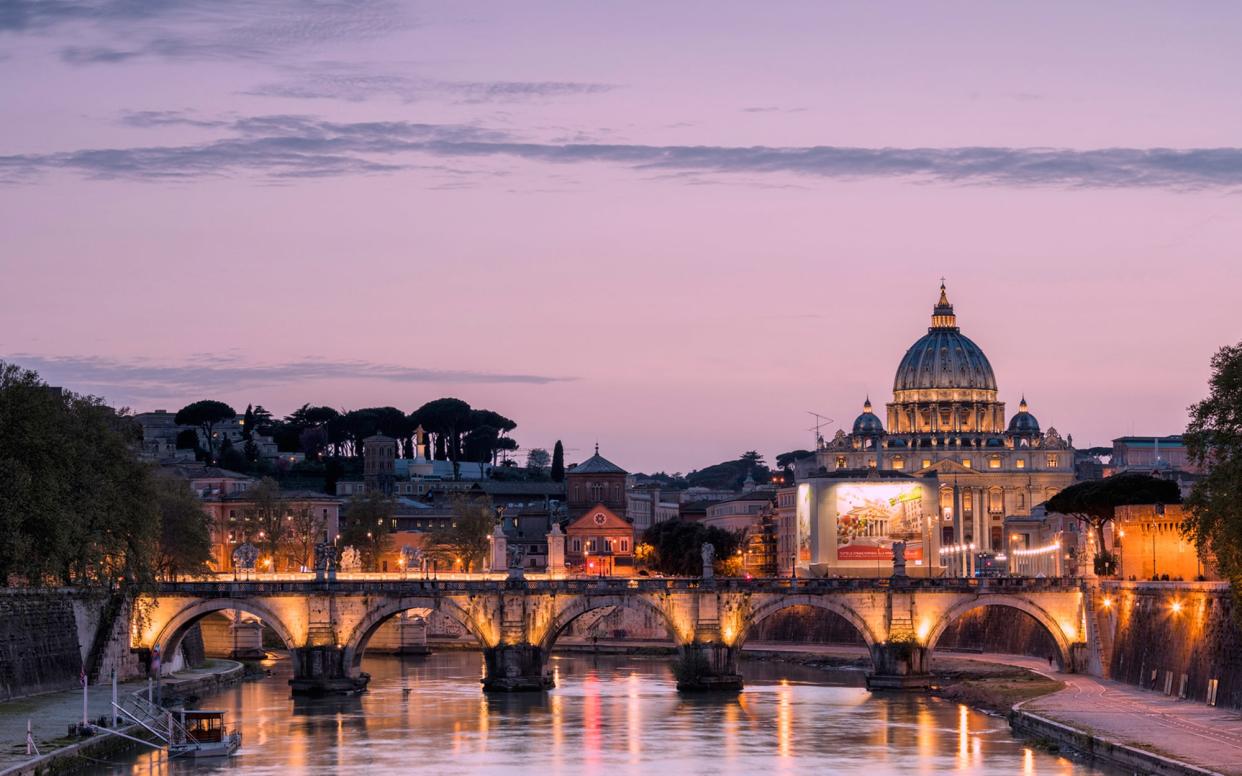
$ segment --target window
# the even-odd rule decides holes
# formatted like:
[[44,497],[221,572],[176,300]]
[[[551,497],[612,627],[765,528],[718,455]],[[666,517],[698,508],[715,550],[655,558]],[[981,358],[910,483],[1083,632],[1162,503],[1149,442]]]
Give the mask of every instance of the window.
[[1017,507],[1020,509],[1025,509],[1026,505],[1026,498],[1024,493],[1017,493]]
[[837,456],[836,461],[836,468],[841,469],[846,468],[846,458],[843,456]]
[[875,458],[869,458],[867,463],[868,467],[873,469],[877,467],[877,463]]
[[972,463],[971,458],[967,457],[962,459],[962,465],[966,468],[972,468]]
[[576,538],[573,541],[573,552],[581,552],[581,543],[580,539]]
[[904,469],[904,458],[901,456],[895,456],[892,462],[892,466],[894,470],[900,470]]
[[988,465],[990,469],[1001,469],[1001,461],[1000,457],[994,455],[989,458]]
[[1015,467],[1018,469],[1025,469],[1025,458],[1019,458],[1015,460]]
[[1057,454],[1049,454],[1047,457],[1047,468],[1057,468],[1059,465],[1059,460]]
[[932,463],[931,459],[925,458],[922,460],[922,464],[921,468],[926,469],[931,467]]

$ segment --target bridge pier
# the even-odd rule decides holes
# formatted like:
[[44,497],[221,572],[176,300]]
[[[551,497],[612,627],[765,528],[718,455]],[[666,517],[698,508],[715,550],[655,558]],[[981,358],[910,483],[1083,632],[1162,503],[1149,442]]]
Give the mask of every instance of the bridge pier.
[[485,692],[511,692],[542,691],[550,689],[555,685],[547,669],[547,656],[541,647],[527,643],[515,644],[504,644],[484,649],[485,674],[481,681]]
[[932,677],[930,670],[930,652],[926,646],[913,641],[891,641],[876,643],[871,646],[872,659],[874,670],[866,676],[866,685],[869,690],[924,690],[930,688]]
[[294,666],[294,678],[289,680],[292,694],[296,696],[351,695],[366,691],[370,676],[364,672],[352,676],[345,663],[344,649],[336,645],[317,645],[291,649],[290,653]]
[[743,680],[738,668],[738,646],[731,646],[719,641],[697,642],[681,645],[678,650],[678,659],[674,666],[678,691],[687,692],[709,691],[740,692],[743,688]]

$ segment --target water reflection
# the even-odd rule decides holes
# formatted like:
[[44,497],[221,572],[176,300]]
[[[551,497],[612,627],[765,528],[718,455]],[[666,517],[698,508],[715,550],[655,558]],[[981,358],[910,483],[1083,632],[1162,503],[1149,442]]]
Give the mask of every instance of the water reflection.
[[676,693],[666,658],[556,656],[557,689],[549,693],[484,696],[478,685],[480,657],[477,653],[443,653],[427,658],[368,658],[365,668],[372,676],[370,693],[350,699],[291,700],[287,694],[288,665],[279,661],[271,678],[234,688],[209,701],[212,707],[227,709],[230,723],[242,725],[243,749],[232,761],[172,762],[157,753],[137,753],[131,761],[93,773],[189,774],[243,770],[248,774],[346,773],[533,774],[545,776],[664,772],[677,775],[697,773],[750,774],[763,771],[886,774],[1084,774],[1098,772],[1058,757],[1035,751],[1012,738],[1004,721],[957,705],[917,695],[876,696],[863,690],[859,673],[829,673],[781,663],[744,663],[747,690],[739,696],[683,696]]

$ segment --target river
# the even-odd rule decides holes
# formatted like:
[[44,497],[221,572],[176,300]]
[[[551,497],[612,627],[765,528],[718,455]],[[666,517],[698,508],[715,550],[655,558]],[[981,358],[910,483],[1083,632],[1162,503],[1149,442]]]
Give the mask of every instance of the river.
[[302,701],[289,698],[287,661],[273,661],[271,677],[239,685],[211,698],[202,706],[228,710],[228,725],[241,725],[243,748],[231,760],[168,761],[163,753],[142,751],[117,764],[95,766],[94,774],[159,774],[239,770],[255,776],[329,773],[530,774],[537,776],[637,774],[662,775],[800,773],[857,774],[1089,774],[1106,772],[1037,750],[1012,736],[1005,721],[941,699],[920,695],[874,695],[863,689],[860,672],[828,671],[779,662],[742,662],[747,689],[736,697],[683,696],[676,693],[667,657],[559,655],[552,658],[557,688],[547,693],[485,696],[479,686],[481,656],[474,652],[445,652],[426,658],[367,657],[364,667],[372,676],[369,692],[356,698]]

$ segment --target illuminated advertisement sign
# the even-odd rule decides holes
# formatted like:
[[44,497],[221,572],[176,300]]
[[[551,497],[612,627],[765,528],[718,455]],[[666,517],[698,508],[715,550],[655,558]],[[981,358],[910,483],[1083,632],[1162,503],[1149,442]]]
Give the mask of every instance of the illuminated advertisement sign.
[[921,561],[925,558],[924,547],[928,530],[923,507],[924,485],[914,482],[859,482],[838,484],[834,487],[836,561],[892,561],[892,544],[896,541],[906,541],[905,558],[909,561]]

